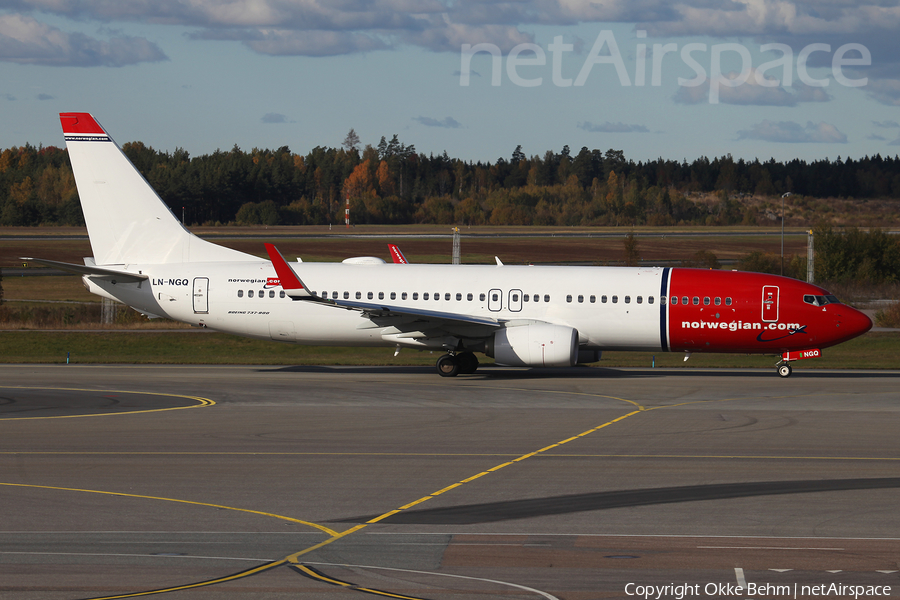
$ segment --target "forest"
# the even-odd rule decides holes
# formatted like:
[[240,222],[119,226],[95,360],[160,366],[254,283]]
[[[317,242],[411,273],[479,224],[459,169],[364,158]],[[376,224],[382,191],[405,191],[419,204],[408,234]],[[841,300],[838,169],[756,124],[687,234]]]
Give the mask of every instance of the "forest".
[[[776,210],[762,210],[759,205],[775,207],[787,191],[796,197],[791,203],[812,214],[824,211],[809,198],[840,198],[852,202],[868,199],[900,199],[900,156],[786,162],[701,157],[692,162],[663,159],[633,162],[621,150],[582,149],[573,155],[568,147],[528,157],[518,145],[509,157],[490,162],[468,162],[442,154],[422,154],[393,137],[362,148],[353,129],[340,147],[316,147],[303,156],[287,148],[242,150],[238,147],[194,157],[180,147],[172,152],[157,150],[138,141],[123,145],[126,154],[178,217],[185,216],[188,225],[246,224],[285,225],[343,224],[346,200],[350,200],[351,221],[356,224],[404,224],[408,223],[573,226],[753,225],[777,219]],[[78,225],[83,222],[72,172],[65,149],[27,145],[0,150],[0,226]]]

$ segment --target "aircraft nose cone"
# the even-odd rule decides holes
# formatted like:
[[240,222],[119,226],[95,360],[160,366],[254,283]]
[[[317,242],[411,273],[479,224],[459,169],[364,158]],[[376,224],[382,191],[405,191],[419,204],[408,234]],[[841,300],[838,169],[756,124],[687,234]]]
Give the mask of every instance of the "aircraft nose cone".
[[860,311],[844,305],[836,316],[835,323],[842,341],[848,340],[859,336],[867,332],[872,328],[873,324],[872,320],[865,314]]

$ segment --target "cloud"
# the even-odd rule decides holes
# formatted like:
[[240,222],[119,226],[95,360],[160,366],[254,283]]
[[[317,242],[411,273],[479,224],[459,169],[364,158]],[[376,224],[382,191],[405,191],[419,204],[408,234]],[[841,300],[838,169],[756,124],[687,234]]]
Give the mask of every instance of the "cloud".
[[578,124],[577,127],[585,131],[591,132],[612,133],[648,133],[649,129],[643,125],[631,124],[625,124],[621,122],[614,123],[607,121],[598,125],[586,121]]
[[847,136],[832,125],[824,122],[816,124],[810,122],[804,127],[793,121],[781,121],[777,122],[765,120],[760,123],[754,125],[748,130],[738,131],[738,140],[757,140],[780,143],[847,143]]
[[[739,105],[778,106],[794,106],[802,102],[827,102],[833,98],[822,88],[812,87],[799,82],[790,91],[782,86],[777,79],[765,76],[751,67],[747,80],[736,87],[730,84],[739,78],[739,72],[733,71],[716,78],[719,103]],[[702,84],[694,87],[680,86],[673,99],[677,104],[698,104],[710,101],[710,81],[708,77]]]
[[160,48],[145,38],[126,36],[113,37],[108,42],[100,41],[80,33],[67,33],[38,21],[31,17],[15,14],[0,15],[0,60],[17,63],[53,66],[107,66],[118,67],[143,62],[152,62],[169,60]]
[[285,115],[278,113],[267,113],[261,118],[261,122],[269,124],[281,124],[293,122]]
[[484,42],[492,43],[499,47],[502,53],[508,52],[517,45],[524,43],[534,43],[534,35],[520,32],[517,27],[508,25],[485,25],[475,26],[451,22],[447,18],[419,31],[404,33],[400,38],[406,43],[427,48],[434,51],[460,52],[461,45],[468,43],[473,45]]
[[358,33],[333,31],[294,31],[282,29],[262,30],[227,30],[208,30],[194,33],[189,36],[194,39],[240,41],[257,53],[278,56],[312,56],[316,57],[331,56],[379,50],[389,48],[386,44],[380,40],[370,36]]
[[867,140],[885,141],[887,139],[882,136],[875,134],[871,134],[866,137]]
[[900,128],[900,123],[895,121],[887,120],[885,121],[872,121],[873,125],[880,128]]
[[900,146],[900,137],[898,137],[898,138],[888,143],[887,145],[892,146]]
[[883,104],[890,106],[900,106],[900,80],[894,79],[885,79],[887,80],[870,81],[866,88],[869,97]]
[[42,101],[51,100],[55,99],[55,97],[51,95],[43,93],[41,93],[36,96],[38,100]]
[[461,128],[462,126],[460,123],[451,117],[447,117],[442,120],[438,120],[430,117],[419,116],[412,119],[423,125],[431,127],[454,128]]
[[7,93],[0,96],[4,99],[8,101],[16,101],[17,99],[16,97],[8,93]]
[[[829,43],[833,51],[846,42],[865,43],[876,64],[866,67],[847,66],[846,72],[875,81],[900,78],[900,44],[896,44],[896,31],[900,29],[900,8],[895,0],[643,0],[507,0],[495,3],[484,0],[191,0],[113,2],[109,0],[6,0],[2,5],[21,14],[44,13],[85,22],[159,24],[191,28],[193,40],[237,40],[255,52],[270,55],[334,56],[411,45],[435,51],[459,53],[461,44],[493,43],[506,52],[519,43],[534,41],[534,28],[587,26],[599,31],[614,23],[629,23],[657,38],[752,38],[759,44],[778,41],[789,45],[796,52],[810,43]],[[118,43],[133,50],[120,61],[126,64],[148,60],[164,60],[161,50],[145,39],[120,37]],[[88,46],[99,51],[77,54],[82,62],[90,55],[102,65],[110,62],[101,46],[114,44],[56,31],[75,47]],[[71,59],[55,58],[49,38],[35,35],[28,58],[36,54],[47,64],[81,64]],[[780,106],[791,105],[790,89],[779,94],[768,92],[752,103]],[[900,93],[873,92],[873,97],[890,105],[900,101]],[[829,53],[813,52],[809,65],[823,65],[831,60]],[[18,56],[0,43],[0,60]],[[576,38],[574,42],[580,54],[582,42]]]

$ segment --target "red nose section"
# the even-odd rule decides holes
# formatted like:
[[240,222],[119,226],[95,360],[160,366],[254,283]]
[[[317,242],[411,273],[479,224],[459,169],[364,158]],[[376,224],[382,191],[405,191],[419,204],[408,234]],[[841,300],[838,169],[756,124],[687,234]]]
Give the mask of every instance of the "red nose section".
[[840,343],[854,338],[864,334],[872,328],[873,324],[872,320],[865,314],[857,310],[845,305],[841,305],[839,312],[835,319],[836,333],[838,340],[834,343]]

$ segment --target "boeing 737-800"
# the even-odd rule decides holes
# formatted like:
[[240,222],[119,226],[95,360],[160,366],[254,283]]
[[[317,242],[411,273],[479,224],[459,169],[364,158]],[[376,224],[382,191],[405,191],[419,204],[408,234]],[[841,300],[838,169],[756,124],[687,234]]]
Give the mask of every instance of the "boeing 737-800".
[[128,305],[149,316],[159,316],[238,335],[307,345],[379,346],[443,351],[435,366],[443,377],[472,372],[479,366],[475,353],[484,353],[503,366],[567,366],[599,360],[602,350],[741,353],[779,355],[778,373],[786,378],[793,360],[818,356],[822,349],[859,336],[872,328],[870,319],[817,286],[775,275],[669,267],[578,267],[483,265],[390,264],[373,257],[350,258],[342,263],[287,262],[273,245],[265,244],[269,261],[205,241],[187,231],[97,121],[88,113],[62,113],[60,117],[94,255],[81,265],[29,259],[81,274],[86,287],[93,293]]

